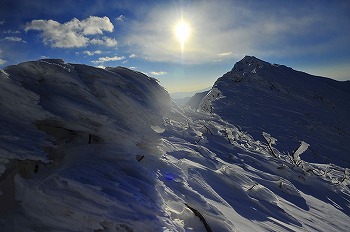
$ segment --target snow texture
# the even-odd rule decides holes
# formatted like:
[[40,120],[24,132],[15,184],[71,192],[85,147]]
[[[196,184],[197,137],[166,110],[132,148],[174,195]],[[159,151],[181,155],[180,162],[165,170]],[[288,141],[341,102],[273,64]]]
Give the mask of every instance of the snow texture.
[[219,98],[214,94],[207,94],[196,109],[207,112],[211,112],[219,115],[225,120],[239,126],[242,130],[247,131],[256,139],[261,139],[262,132],[267,132],[279,141],[276,148],[282,151],[289,152],[295,150],[301,140],[311,145],[302,158],[310,162],[333,163],[346,168],[350,162],[348,141],[350,141],[350,125],[348,121],[350,114],[350,81],[342,82],[322,77],[314,76],[294,70],[283,65],[271,64],[251,56],[247,56],[234,65],[233,69],[225,74],[216,81],[211,91],[220,92]]
[[[275,77],[277,67],[278,73],[295,74],[294,70],[281,66],[275,66],[251,57],[246,57],[235,65],[233,71],[218,80],[213,89],[206,94],[198,105],[202,112],[186,107],[180,109],[156,80],[141,73],[120,67],[101,69],[83,65],[66,63],[62,60],[40,60],[7,67],[0,72],[0,128],[0,231],[93,231],[97,232],[118,231],[201,231],[256,231],[349,231],[350,202],[349,177],[347,165],[339,161],[348,155],[346,145],[333,146],[336,139],[332,125],[340,125],[347,116],[342,109],[348,104],[338,97],[348,97],[345,86],[332,81],[297,73],[296,79],[303,79],[272,84],[281,91],[277,94],[271,94],[264,74]],[[334,118],[333,105],[339,115],[320,128],[321,132],[309,135],[328,136],[329,142],[322,141],[327,148],[324,152],[334,149],[332,153],[326,153],[332,163],[311,162],[304,157],[319,138],[301,138],[302,132],[307,132],[310,121],[306,120],[302,127],[295,123],[301,104],[307,102],[314,108],[308,109],[314,119],[321,112],[330,111],[320,119]],[[333,86],[334,96],[321,95],[323,100],[308,98],[296,85],[304,85],[303,81],[311,84]],[[260,103],[265,102],[265,110],[271,117],[260,115],[263,121],[256,125],[249,117],[246,121],[238,120],[237,115],[247,116],[242,109],[241,100],[246,100],[247,111],[255,116],[263,111]],[[291,139],[291,131],[296,131],[296,139],[305,141],[297,149],[279,145]],[[281,111],[289,112],[291,121],[275,120],[273,115]],[[289,155],[294,150],[294,156],[302,160],[302,165],[296,166]],[[261,142],[249,133],[257,130],[266,140]],[[248,98],[248,93],[258,100],[256,108],[252,107],[255,101]],[[348,138],[347,128],[343,127],[344,140]],[[241,83],[240,88],[235,88],[236,83]]]

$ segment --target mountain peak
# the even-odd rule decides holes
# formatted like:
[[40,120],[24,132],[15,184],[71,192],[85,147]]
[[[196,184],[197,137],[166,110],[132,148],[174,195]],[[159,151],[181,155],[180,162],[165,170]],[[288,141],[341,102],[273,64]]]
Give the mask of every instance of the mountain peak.
[[254,56],[246,55],[245,56],[241,61],[254,61],[252,62],[257,61],[261,61],[261,60]]
[[44,62],[56,64],[65,64],[65,61],[62,59],[56,59],[44,58],[46,59],[41,59],[38,61],[43,62]]
[[[250,133],[256,137],[261,135],[261,130],[265,130],[274,134],[279,141],[283,143],[286,149],[292,150],[298,140],[293,141],[291,138],[303,137],[313,144],[314,152],[334,154],[332,162],[342,165],[343,160],[348,160],[347,156],[348,147],[333,142],[343,140],[345,145],[345,134],[339,133],[339,128],[345,131],[350,130],[337,122],[345,123],[349,115],[348,110],[349,89],[347,84],[332,79],[314,76],[283,65],[272,64],[261,60],[253,56],[246,56],[234,65],[233,69],[225,74],[216,81],[212,89],[201,101],[199,105],[200,110],[218,114],[224,119],[240,125],[250,129]],[[316,150],[328,143],[329,149]],[[310,154],[309,160],[316,162]],[[303,131],[299,135],[297,131]],[[332,137],[332,141],[327,141]]]
[[266,66],[270,66],[271,64],[262,60],[259,59],[254,56],[250,56],[246,55],[243,59],[236,63],[233,68],[232,71],[237,71],[250,72],[255,69],[257,68],[261,68]]
[[[171,100],[167,92],[154,80],[144,74],[121,67],[102,69],[82,64],[63,63],[59,60],[42,60],[7,66],[0,74],[0,151],[0,225],[1,231],[36,231],[40,228],[67,231],[184,231],[190,227],[195,231],[244,231],[248,230],[257,231],[320,231],[346,231],[350,217],[349,156],[350,127],[348,123],[350,103],[350,93],[325,84],[320,78],[294,78],[302,74],[282,66],[269,65],[249,73],[242,71],[230,71],[219,85],[208,92],[197,94],[189,104],[201,110],[194,111],[186,107],[180,109]],[[254,57],[245,57],[237,66],[247,68],[269,64]],[[302,83],[295,87],[291,87],[291,83]]]

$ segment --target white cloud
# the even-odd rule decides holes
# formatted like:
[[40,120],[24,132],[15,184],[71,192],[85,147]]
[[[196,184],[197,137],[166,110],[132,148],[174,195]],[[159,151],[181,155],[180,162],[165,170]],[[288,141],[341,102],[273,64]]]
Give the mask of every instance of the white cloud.
[[90,17],[80,22],[77,19],[77,27],[79,28],[83,28],[83,33],[86,35],[92,35],[99,34],[103,34],[103,31],[112,32],[113,32],[114,27],[110,20],[107,16],[102,17],[102,18],[94,16],[90,16]]
[[106,68],[106,67],[102,65],[99,65],[95,67],[99,68],[104,69]]
[[[171,5],[154,7],[138,20],[129,20],[130,32],[125,39],[139,57],[149,57],[149,61],[156,61],[189,64],[211,62],[216,59],[227,57],[226,51],[232,52],[231,57],[242,58],[245,54],[259,56],[290,56],[318,52],[331,42],[334,47],[341,47],[333,41],[326,40],[336,34],[343,35],[340,27],[336,27],[334,21],[342,24],[340,20],[335,18],[328,20],[334,16],[320,14],[320,9],[309,11],[307,7],[300,8],[289,11],[282,8],[274,10],[263,1],[256,3],[257,7],[253,7],[247,2],[220,1],[220,5],[214,1],[198,1],[194,3],[190,2],[181,10],[175,8]],[[174,33],[174,26],[182,17],[191,26],[191,33],[184,45],[184,54],[181,53],[181,46]],[[325,28],[336,33],[332,35],[326,32]],[[313,43],[309,41],[320,41],[320,45]],[[300,44],[301,40],[305,40],[309,43]],[[318,37],[326,37],[324,41],[319,40]],[[324,25],[323,30],[319,30],[319,25]]]
[[116,20],[116,21],[121,22],[123,22],[127,20],[127,18],[123,15],[121,15],[117,17]]
[[96,54],[102,54],[102,51],[101,50],[97,50],[95,51],[83,51],[83,53],[89,56],[92,56]]
[[[246,48],[247,39],[242,36],[239,29],[233,34],[231,30],[232,26],[232,8],[227,10],[228,1],[223,3],[223,5],[205,1],[205,3],[191,4],[186,5],[181,14],[177,9],[170,6],[168,8],[165,6],[152,8],[140,21],[130,21],[130,27],[131,33],[128,34],[126,39],[135,52],[141,58],[147,57],[151,61],[156,61],[192,64],[197,63],[210,62],[214,59],[217,59],[217,55],[223,51],[232,51],[238,54],[237,49],[242,50]],[[184,45],[184,52],[182,55],[181,45],[174,32],[174,28],[177,22],[181,20],[182,14],[184,19],[191,26],[191,33]],[[230,48],[235,44],[236,40],[240,41],[239,47],[236,42],[235,50]],[[208,18],[215,18],[215,20],[208,20]]]
[[63,24],[53,20],[33,20],[25,25],[25,31],[34,30],[41,31],[43,39],[43,43],[49,45],[53,47],[63,48],[82,47],[87,46],[91,42],[87,35],[94,35],[103,34],[103,31],[112,32],[114,28],[108,17],[102,17],[90,16],[90,17],[81,21],[75,18]]
[[2,40],[13,42],[19,42],[28,43],[21,38],[16,36],[8,36],[10,37],[6,37]]
[[138,56],[136,54],[132,54],[128,56],[130,57],[128,58],[134,58]]
[[95,53],[92,51],[83,51],[83,53],[88,55],[89,56],[93,56]]
[[150,74],[155,76],[164,75],[168,73],[164,71],[157,71],[159,72],[155,71],[151,71],[153,72],[150,72]]
[[136,69],[136,67],[135,66],[131,66],[131,67],[128,68],[130,69]]
[[232,56],[233,53],[231,52],[223,52],[225,53],[221,53],[217,54],[218,56],[223,57],[228,56]]
[[112,47],[117,45],[118,44],[117,40],[113,39],[115,38],[110,38],[105,36],[103,37],[101,38],[103,39],[93,39],[91,40],[91,44],[99,45],[103,45],[108,47]]
[[6,60],[1,59],[2,55],[2,51],[0,48],[0,65],[1,65],[7,62],[6,61]]
[[8,30],[7,31],[3,31],[4,34],[20,34],[21,32],[20,31]]
[[50,57],[46,56],[40,56],[40,59],[48,59]]
[[93,61],[90,62],[95,63],[100,63],[112,61],[117,61],[124,60],[125,58],[124,56],[118,57],[120,56],[115,56],[113,57],[101,57],[97,59],[99,60]]

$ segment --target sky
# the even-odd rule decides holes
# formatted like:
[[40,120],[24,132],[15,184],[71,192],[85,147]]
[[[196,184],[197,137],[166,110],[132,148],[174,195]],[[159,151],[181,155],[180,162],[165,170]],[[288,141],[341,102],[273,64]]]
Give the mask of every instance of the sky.
[[[311,74],[329,77],[338,80],[350,80],[350,0],[321,1],[253,0],[238,1],[232,0],[205,1],[125,0],[59,0],[0,0],[0,68],[31,60],[47,58],[60,58],[70,63],[81,63],[97,67],[122,66],[142,72],[157,79],[170,92],[183,92],[199,90],[212,86],[216,79],[232,69],[233,65],[247,54],[272,63],[282,64]],[[177,26],[182,21],[186,26],[187,39],[177,32]]]

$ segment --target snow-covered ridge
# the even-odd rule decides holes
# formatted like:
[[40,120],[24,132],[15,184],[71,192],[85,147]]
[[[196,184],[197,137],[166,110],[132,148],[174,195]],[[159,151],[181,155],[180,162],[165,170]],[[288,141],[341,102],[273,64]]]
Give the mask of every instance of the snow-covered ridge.
[[[263,137],[258,139],[251,135],[246,125],[230,123],[230,110],[226,116],[220,109],[231,106],[240,110],[240,105],[236,101],[245,96],[233,87],[235,98],[231,98],[230,92],[219,84],[205,95],[201,107],[213,110],[210,113],[178,108],[171,100],[167,92],[152,78],[122,67],[101,69],[79,64],[68,64],[61,60],[46,60],[22,63],[18,65],[6,67],[0,78],[0,225],[0,231],[63,231],[67,232],[88,231],[100,232],[117,231],[273,231],[347,231],[350,212],[349,169],[332,163],[308,162],[305,158],[314,144],[303,138],[291,150],[279,149],[284,140],[277,137],[271,120],[267,130],[261,130]],[[260,85],[261,79],[238,83],[246,94],[253,85],[253,92],[266,91],[266,87]],[[249,110],[253,101],[246,98],[245,104]],[[232,81],[228,75],[223,81],[232,86]],[[272,101],[274,97],[282,97],[278,93],[267,99]],[[261,75],[261,67],[253,75]],[[253,115],[260,113],[250,108]],[[200,105],[197,99],[194,105]],[[254,96],[265,97],[259,94]]]
[[281,150],[290,150],[298,144],[299,140],[305,140],[311,145],[307,155],[308,161],[329,162],[335,162],[340,165],[347,166],[350,162],[348,155],[350,151],[346,141],[350,141],[350,128],[347,121],[350,116],[350,82],[341,82],[326,78],[313,76],[282,65],[271,64],[252,56],[246,56],[240,61],[236,63],[232,69],[217,80],[212,89],[221,92],[221,98],[204,97],[198,109],[217,114],[230,122],[241,126],[255,137],[260,138],[263,131],[268,131],[280,140]]
[[65,62],[64,60],[60,59],[42,59],[38,61],[41,62],[46,63],[50,65],[55,65],[64,69],[68,71],[68,72],[72,72],[71,71],[72,66],[66,63]]
[[[163,121],[162,117],[171,114],[171,101],[169,95],[155,80],[133,71],[123,68],[112,68],[105,70],[78,64],[68,64],[59,59],[47,59],[29,62],[7,67],[1,72],[7,79],[1,79],[0,95],[1,103],[1,125],[2,129],[0,145],[2,163],[6,163],[10,160],[39,160],[43,162],[49,162],[47,155],[43,150],[44,147],[52,146],[52,139],[44,133],[55,128],[60,128],[84,137],[92,136],[106,142],[125,137],[125,134],[135,134],[135,140],[142,139],[137,136],[139,130],[151,130],[150,125],[160,125]],[[11,166],[11,163],[4,166]]]
[[202,110],[208,112],[212,113],[213,111],[213,109],[211,103],[216,100],[220,98],[221,97],[223,97],[219,89],[215,88],[212,88],[205,96],[201,101],[198,107]]

